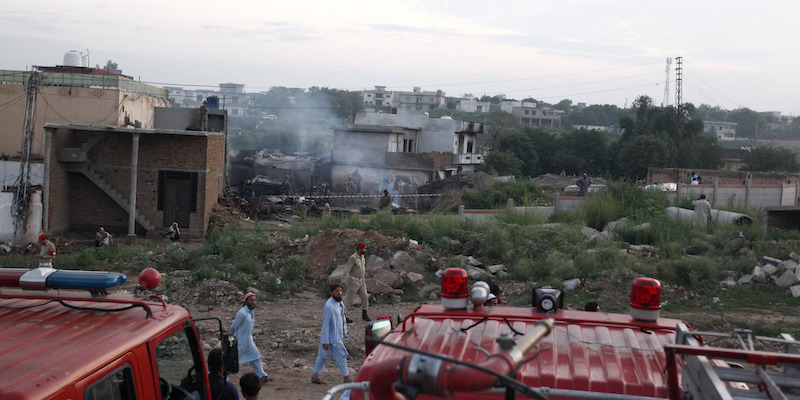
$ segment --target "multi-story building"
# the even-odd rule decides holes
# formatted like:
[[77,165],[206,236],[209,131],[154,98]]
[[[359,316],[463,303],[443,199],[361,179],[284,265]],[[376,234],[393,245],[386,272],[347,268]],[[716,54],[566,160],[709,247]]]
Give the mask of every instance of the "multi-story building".
[[474,113],[483,113],[490,112],[491,102],[482,102],[470,97],[459,100],[458,108],[460,111]]
[[157,234],[177,220],[189,236],[202,235],[207,227],[209,214],[224,185],[224,155],[227,115],[222,110],[210,110],[208,131],[200,132],[200,112],[195,109],[171,109],[167,90],[135,81],[131,77],[112,72],[79,66],[36,67],[34,71],[0,71],[0,104],[6,105],[0,114],[0,148],[4,190],[0,195],[0,240],[34,241],[40,232],[59,234],[74,230],[94,230],[101,226],[116,234]]
[[500,110],[510,113],[516,117],[521,125],[533,127],[561,128],[561,117],[566,113],[562,110],[558,110],[551,108],[539,108],[537,103],[533,102],[525,102],[510,100],[505,100],[501,103]]
[[218,109],[227,110],[229,116],[246,116],[249,109],[249,94],[245,93],[243,84],[229,83],[220,83],[218,90],[204,89],[184,89],[183,87],[171,86],[165,86],[164,89],[168,91],[173,107],[190,108],[197,108],[201,105],[203,101],[209,100],[209,104],[212,109]]
[[393,106],[399,109],[416,110],[427,110],[433,108],[441,108],[446,107],[446,99],[445,92],[440,90],[434,91],[424,91],[419,87],[414,87],[412,91],[394,91]]
[[375,86],[375,90],[367,90],[363,91],[363,97],[364,103],[367,108],[377,107],[392,106],[393,104],[393,92],[389,91],[386,91],[386,86]]
[[704,121],[704,132],[711,133],[715,135],[719,141],[731,141],[736,139],[736,129],[738,124],[734,122],[720,121]]

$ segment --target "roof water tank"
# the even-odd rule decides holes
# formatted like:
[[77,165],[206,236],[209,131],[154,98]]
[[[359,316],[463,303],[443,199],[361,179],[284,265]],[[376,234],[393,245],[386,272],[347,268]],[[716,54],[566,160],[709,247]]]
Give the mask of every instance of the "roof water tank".
[[74,50],[70,50],[65,53],[64,58],[63,65],[67,66],[82,67],[87,67],[87,63],[88,57],[84,56],[83,53]]

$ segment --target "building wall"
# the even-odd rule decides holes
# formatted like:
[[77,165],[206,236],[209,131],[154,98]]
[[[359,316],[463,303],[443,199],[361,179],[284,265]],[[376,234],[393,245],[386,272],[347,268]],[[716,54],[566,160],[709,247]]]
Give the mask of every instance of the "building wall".
[[363,132],[334,130],[333,148],[331,159],[331,164],[340,163],[350,163],[370,165],[383,165],[385,162],[385,154],[387,151],[387,133]]
[[[34,135],[32,145],[32,153],[41,157],[44,153],[44,123],[113,126],[123,126],[126,114],[131,122],[139,121],[141,128],[154,128],[154,107],[169,107],[169,100],[113,88],[95,88],[71,86],[40,86],[38,92],[35,113]],[[0,114],[0,153],[13,156],[17,156],[21,150],[24,132],[27,90],[26,86],[19,84],[0,84],[0,104],[9,104]]]
[[[50,184],[51,192],[50,223],[52,232],[103,226],[113,232],[127,233],[128,213],[86,177],[79,173],[67,172],[64,164],[56,162],[57,147],[76,147],[94,135],[105,135],[87,154],[93,167],[123,198],[128,199],[130,190],[132,134],[117,132],[92,132],[58,129],[54,137],[54,145]],[[181,227],[185,234],[200,235],[207,229],[210,213],[224,187],[224,160],[225,134],[213,133],[207,135],[140,134],[137,181],[137,208],[158,230],[163,227],[164,210],[158,210],[159,170],[197,173],[197,194],[196,211],[190,213],[189,227]],[[137,230],[137,234],[144,234],[144,230]],[[56,207],[65,204],[69,206]]]

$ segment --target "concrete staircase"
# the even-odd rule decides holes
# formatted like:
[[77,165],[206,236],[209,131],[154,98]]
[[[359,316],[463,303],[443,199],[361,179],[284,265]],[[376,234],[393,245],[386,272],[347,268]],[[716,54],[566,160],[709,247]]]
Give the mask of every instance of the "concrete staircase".
[[[130,203],[127,197],[122,194],[100,175],[92,165],[87,162],[80,162],[76,163],[64,163],[66,171],[74,172],[83,174],[127,212],[131,211]],[[155,225],[149,220],[137,209],[135,213],[135,219],[142,227],[148,231],[154,231]]]

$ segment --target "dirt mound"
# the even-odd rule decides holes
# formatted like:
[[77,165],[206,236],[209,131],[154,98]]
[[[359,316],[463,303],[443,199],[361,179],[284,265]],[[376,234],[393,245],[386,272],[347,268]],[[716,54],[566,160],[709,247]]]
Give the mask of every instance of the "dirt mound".
[[355,250],[357,243],[362,242],[367,243],[367,254],[374,254],[379,257],[386,259],[392,256],[396,250],[402,246],[402,239],[393,237],[383,236],[379,233],[374,231],[363,231],[355,229],[336,229],[321,232],[314,236],[309,238],[303,252],[307,255],[306,264],[312,270],[312,274],[320,276],[326,274],[336,266],[344,263]]

